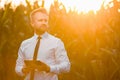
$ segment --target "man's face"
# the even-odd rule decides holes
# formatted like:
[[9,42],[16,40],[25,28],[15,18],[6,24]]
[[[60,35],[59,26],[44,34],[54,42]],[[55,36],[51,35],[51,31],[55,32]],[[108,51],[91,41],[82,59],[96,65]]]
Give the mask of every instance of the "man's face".
[[32,18],[32,22],[31,23],[36,33],[42,32],[42,33],[46,31],[48,28],[48,15],[45,14],[40,12],[38,12],[34,14]]

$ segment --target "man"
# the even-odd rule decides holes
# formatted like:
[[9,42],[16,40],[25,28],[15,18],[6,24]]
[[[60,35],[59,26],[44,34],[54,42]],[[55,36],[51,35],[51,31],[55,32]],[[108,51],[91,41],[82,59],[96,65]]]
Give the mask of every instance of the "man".
[[[15,69],[16,73],[22,76],[25,76],[25,80],[31,80],[31,76],[33,76],[34,80],[58,80],[57,74],[65,72],[68,72],[70,69],[70,63],[65,49],[64,46],[63,42],[58,38],[51,35],[47,32],[48,26],[48,16],[47,11],[43,8],[38,8],[40,9],[35,9],[35,10],[31,12],[30,17],[31,24],[34,30],[34,36],[22,42],[18,52],[18,57],[16,61],[16,65]],[[38,50],[35,49],[38,43],[38,46],[39,44]],[[34,59],[35,55],[36,52],[36,59]],[[38,37],[40,38],[42,39],[38,39]]]

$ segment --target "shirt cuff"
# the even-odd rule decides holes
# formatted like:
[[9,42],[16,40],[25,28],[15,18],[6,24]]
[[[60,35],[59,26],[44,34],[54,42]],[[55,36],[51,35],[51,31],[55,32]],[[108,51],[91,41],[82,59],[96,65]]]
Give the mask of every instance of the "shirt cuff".
[[59,74],[59,68],[58,68],[56,64],[56,66],[52,65],[51,67],[50,65],[50,72],[52,72],[58,74]]
[[22,69],[24,67],[18,67],[16,71],[18,75],[23,76],[24,76],[24,72],[23,74]]

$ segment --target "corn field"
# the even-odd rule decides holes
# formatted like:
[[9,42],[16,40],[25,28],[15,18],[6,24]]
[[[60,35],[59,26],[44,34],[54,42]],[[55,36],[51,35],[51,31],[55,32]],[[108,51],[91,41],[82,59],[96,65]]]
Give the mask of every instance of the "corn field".
[[[81,12],[82,13],[77,13],[76,11],[72,11],[66,12],[64,5],[60,4],[56,1],[52,6],[51,4],[50,10],[49,33],[50,33],[62,39],[62,40],[65,44],[65,47],[67,51],[71,64],[71,69],[69,73],[67,73],[59,74],[59,80],[120,80],[120,28],[120,2],[116,0],[113,0],[113,2],[111,2],[115,5],[106,9],[105,8],[101,6],[101,9],[95,14],[94,12],[90,11],[89,12],[85,14]],[[15,73],[15,64],[18,52],[19,47],[21,42],[26,39],[30,37],[34,34],[30,24],[29,17],[30,12],[34,9],[39,7],[38,5],[34,5],[33,8],[27,1],[27,7],[20,5],[14,10],[10,8],[10,4],[5,5],[4,9],[0,8],[0,80],[22,80],[23,78],[19,76]],[[58,7],[63,6],[62,10]]]

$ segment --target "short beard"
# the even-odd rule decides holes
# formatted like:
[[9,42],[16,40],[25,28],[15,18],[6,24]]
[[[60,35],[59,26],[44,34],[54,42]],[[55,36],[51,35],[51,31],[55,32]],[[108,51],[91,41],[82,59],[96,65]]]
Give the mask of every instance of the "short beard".
[[35,32],[37,35],[41,35],[47,31],[40,30],[42,29],[36,29]]

